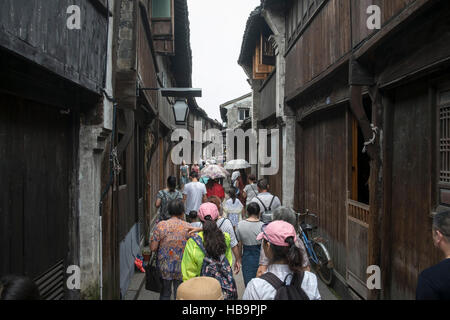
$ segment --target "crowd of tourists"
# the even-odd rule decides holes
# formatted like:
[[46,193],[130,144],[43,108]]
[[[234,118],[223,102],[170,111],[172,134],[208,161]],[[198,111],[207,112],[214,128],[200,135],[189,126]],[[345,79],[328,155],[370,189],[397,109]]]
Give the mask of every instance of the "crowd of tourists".
[[[190,169],[184,164],[181,169],[181,181],[177,189],[177,180],[174,176],[167,179],[167,187],[158,192],[155,205],[159,210],[158,222],[151,235],[149,248],[154,254],[161,284],[160,300],[235,300],[239,298],[235,277],[242,271],[245,288],[242,300],[321,300],[317,276],[312,272],[305,246],[296,230],[297,217],[293,209],[283,207],[278,196],[270,194],[270,187],[266,179],[257,180],[254,175],[245,176],[244,172],[235,171],[231,177],[231,183],[226,194],[222,181],[211,179],[203,180],[199,179],[203,163]],[[442,262],[424,271],[419,275],[416,293],[417,300],[450,300],[450,212],[441,212],[434,215],[432,231],[434,245],[443,253],[445,258]],[[39,290],[33,281],[23,276],[7,276],[0,279],[0,300],[40,300]],[[270,216],[270,221],[265,220]]]
[[[191,298],[236,300],[238,296],[235,277],[242,270],[245,288],[242,300],[272,300],[276,299],[313,300],[321,300],[317,278],[312,271],[304,243],[296,230],[297,216],[293,210],[282,206],[280,199],[269,191],[270,187],[266,179],[257,180],[254,175],[245,176],[244,171],[234,171],[231,177],[230,186],[226,193],[221,181],[209,179],[202,181],[199,177],[202,166],[195,170],[190,171],[189,178],[178,192],[174,187],[176,178],[172,177],[168,179],[168,188],[162,191],[172,194],[168,196],[158,194],[157,206],[166,198],[167,214],[162,217],[151,239],[151,250],[155,252],[163,281],[163,287],[160,298],[165,299],[177,298],[177,289],[182,286],[183,300]],[[446,255],[446,259],[438,265],[426,270],[420,274],[417,289],[417,299],[449,299],[450,283],[450,213],[441,213],[435,216],[433,227],[433,238],[436,246]],[[206,290],[202,293],[197,292],[194,288],[211,286],[212,279],[216,280],[215,286],[220,286],[222,294],[218,295],[216,290]]]
[[[229,188],[225,191],[222,181],[210,179],[200,182],[199,174],[201,166],[196,171],[193,166],[190,171],[188,180],[182,179],[179,192],[176,188],[176,177],[168,177],[167,188],[158,193],[156,205],[159,209],[159,222],[151,235],[150,248],[156,255],[156,265],[159,270],[162,281],[161,300],[176,299],[180,287],[183,294],[183,299],[190,299],[185,295],[192,288],[200,286],[202,282],[209,283],[214,279],[221,289],[221,294],[208,297],[194,291],[192,298],[201,296],[205,299],[213,299],[238,300],[238,294],[235,276],[242,272],[246,289],[242,299],[247,300],[299,299],[312,300],[321,300],[316,276],[310,270],[308,257],[304,246],[295,228],[296,215],[293,210],[281,206],[280,199],[269,192],[269,185],[266,179],[257,180],[254,175],[245,176],[244,171],[236,171],[232,174]],[[261,222],[261,216],[268,213],[274,217],[270,223]],[[186,169],[183,165],[180,172],[182,177]]]

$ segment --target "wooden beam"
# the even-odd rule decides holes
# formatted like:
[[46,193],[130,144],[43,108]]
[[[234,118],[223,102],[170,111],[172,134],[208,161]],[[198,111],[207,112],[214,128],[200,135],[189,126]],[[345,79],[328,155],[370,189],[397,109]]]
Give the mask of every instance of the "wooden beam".
[[360,64],[356,59],[352,59],[350,60],[349,69],[349,83],[350,85],[361,86],[371,86],[375,84],[375,81],[373,75],[368,72],[365,67]]
[[[363,106],[362,95],[362,87],[358,86],[350,85],[350,95],[351,99],[350,108],[358,121],[360,127],[361,127],[365,141],[370,141],[373,137],[373,133],[374,133],[372,129],[371,124],[366,114],[365,110]],[[374,145],[367,145],[367,152],[371,159],[375,159],[374,149]]]

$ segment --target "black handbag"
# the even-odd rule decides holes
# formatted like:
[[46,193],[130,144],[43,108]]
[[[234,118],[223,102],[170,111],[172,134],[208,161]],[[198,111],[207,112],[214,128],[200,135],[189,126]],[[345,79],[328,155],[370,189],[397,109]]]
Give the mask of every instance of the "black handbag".
[[158,293],[161,293],[162,287],[162,281],[160,271],[158,267],[156,265],[156,261],[157,253],[154,253],[151,259],[145,269],[146,273],[146,287],[145,285],[146,290]]

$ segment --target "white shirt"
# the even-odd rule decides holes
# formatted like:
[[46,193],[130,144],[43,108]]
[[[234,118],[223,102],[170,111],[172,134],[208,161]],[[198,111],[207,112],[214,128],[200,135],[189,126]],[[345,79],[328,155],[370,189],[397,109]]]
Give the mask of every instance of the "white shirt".
[[[274,300],[276,295],[276,291],[274,287],[268,282],[262,279],[258,278],[253,278],[249,283],[244,293],[243,300]],[[305,272],[303,281],[301,286],[304,291],[311,300],[321,300],[321,296],[318,289],[318,284],[317,277],[313,273],[309,272]],[[288,265],[271,265],[268,267],[268,271],[274,274],[282,281],[284,281],[288,275],[292,273]],[[290,284],[292,277],[288,277],[287,282],[288,286]]]
[[186,214],[188,214],[192,211],[198,211],[203,201],[203,196],[207,194],[206,186],[203,184],[199,182],[193,182],[185,185],[184,189],[183,194],[186,195],[186,202],[185,204]]
[[228,199],[225,203],[224,208],[223,206],[224,213],[228,214],[231,213],[240,214],[242,211],[244,207],[243,206],[239,199],[236,198],[234,204],[232,199]]

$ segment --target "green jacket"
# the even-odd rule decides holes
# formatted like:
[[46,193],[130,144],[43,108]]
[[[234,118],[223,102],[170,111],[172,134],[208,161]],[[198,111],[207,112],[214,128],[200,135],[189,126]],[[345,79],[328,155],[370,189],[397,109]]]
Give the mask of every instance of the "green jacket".
[[[193,278],[200,276],[204,258],[205,256],[201,249],[195,242],[192,238],[187,241],[183,256],[181,265],[181,269],[183,276],[183,282]],[[229,233],[224,233],[226,245],[227,247],[225,255],[227,259],[232,267],[233,259],[230,244],[231,241]],[[203,231],[198,234],[203,241]]]

